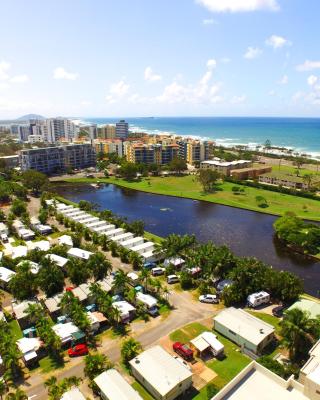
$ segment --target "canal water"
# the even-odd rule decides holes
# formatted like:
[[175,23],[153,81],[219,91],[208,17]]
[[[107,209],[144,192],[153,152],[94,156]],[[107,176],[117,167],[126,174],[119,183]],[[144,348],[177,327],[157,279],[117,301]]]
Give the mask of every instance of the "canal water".
[[306,292],[316,295],[320,287],[320,263],[289,251],[275,239],[272,225],[276,217],[264,214],[201,201],[164,196],[146,193],[123,188],[110,184],[97,189],[85,184],[77,185],[70,185],[64,184],[53,187],[55,191],[66,198],[73,201],[87,200],[98,205],[100,209],[108,209],[121,216],[127,217],[128,221],[139,219],[144,221],[146,230],[160,236],[166,236],[172,233],[181,234],[195,234],[198,240],[202,242],[211,241],[219,245],[225,244],[238,256],[253,256],[280,270],[285,270],[293,272],[301,277],[304,281]]

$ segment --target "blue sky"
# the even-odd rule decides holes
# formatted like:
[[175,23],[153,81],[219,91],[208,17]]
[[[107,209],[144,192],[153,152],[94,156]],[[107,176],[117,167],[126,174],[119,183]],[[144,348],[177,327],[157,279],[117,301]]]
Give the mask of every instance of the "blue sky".
[[320,108],[320,22],[320,0],[104,0],[0,0],[0,118],[16,117],[26,113],[37,113],[47,116],[63,115],[70,116],[202,116],[318,116]]

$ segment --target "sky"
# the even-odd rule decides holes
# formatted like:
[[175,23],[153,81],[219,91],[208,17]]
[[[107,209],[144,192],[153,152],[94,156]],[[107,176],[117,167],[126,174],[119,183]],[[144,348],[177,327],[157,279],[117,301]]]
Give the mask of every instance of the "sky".
[[31,112],[46,116],[105,117],[180,116],[320,116],[320,22],[320,0],[28,0],[0,0],[0,118],[14,118]]

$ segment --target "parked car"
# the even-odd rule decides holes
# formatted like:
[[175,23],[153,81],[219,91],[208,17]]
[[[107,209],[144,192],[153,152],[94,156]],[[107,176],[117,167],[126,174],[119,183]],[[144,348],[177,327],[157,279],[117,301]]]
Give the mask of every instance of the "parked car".
[[193,358],[193,351],[185,344],[180,343],[182,342],[175,342],[173,345],[173,350],[185,360],[187,361],[191,361]]
[[155,276],[163,275],[165,272],[165,268],[159,267],[154,267],[156,268],[152,268],[151,271],[152,275]]
[[272,309],[272,314],[277,317],[280,318],[282,317],[284,312],[285,308],[284,306],[277,306]]
[[88,353],[88,348],[86,344],[78,344],[68,349],[68,355],[71,357],[81,356],[89,354]]
[[167,283],[170,284],[179,282],[179,278],[178,276],[173,274],[174,275],[168,275],[167,278]]
[[199,296],[199,301],[204,303],[208,303],[215,304],[219,303],[219,301],[216,295],[210,294],[207,294]]

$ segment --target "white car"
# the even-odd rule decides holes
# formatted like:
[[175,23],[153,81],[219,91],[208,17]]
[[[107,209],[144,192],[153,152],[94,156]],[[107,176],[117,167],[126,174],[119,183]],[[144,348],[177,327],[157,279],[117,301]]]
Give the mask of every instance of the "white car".
[[168,275],[167,278],[167,283],[170,284],[179,282],[179,278],[178,276],[173,274],[174,275]]
[[199,301],[205,303],[215,304],[219,302],[219,301],[216,295],[210,294],[207,294],[199,296]]

